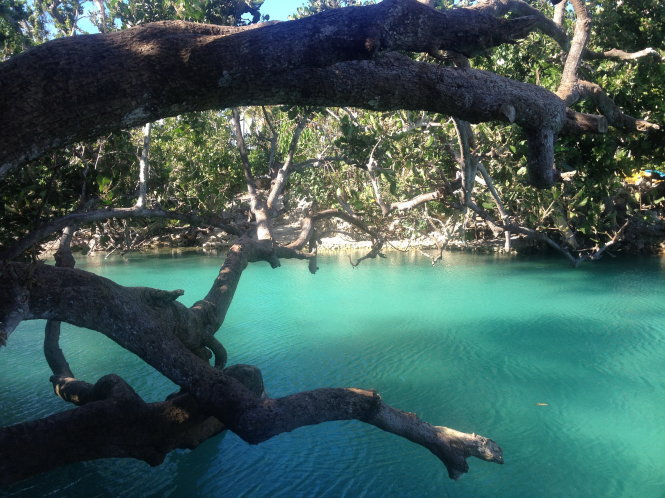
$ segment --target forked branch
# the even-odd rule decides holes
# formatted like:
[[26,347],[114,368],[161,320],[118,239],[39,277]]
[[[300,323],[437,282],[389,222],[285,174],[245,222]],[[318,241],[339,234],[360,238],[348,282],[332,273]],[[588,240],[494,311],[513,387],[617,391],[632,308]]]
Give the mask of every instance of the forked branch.
[[[0,282],[0,302],[9,303],[13,292],[21,289],[25,290],[19,310],[4,306],[0,308],[0,326],[16,325],[17,317],[10,324],[6,317],[13,312],[19,319],[45,318],[61,320],[103,333],[123,347],[133,352],[192,395],[206,414],[212,415],[245,440],[255,444],[277,435],[304,426],[335,420],[358,419],[409,439],[430,449],[446,466],[451,477],[456,478],[468,470],[465,460],[469,455],[495,462],[502,462],[501,449],[481,436],[466,435],[444,428],[430,426],[413,415],[395,410],[384,404],[375,392],[348,388],[314,390],[276,399],[263,398],[253,393],[239,381],[210,365],[194,353],[193,342],[202,326],[203,317],[175,301],[156,300],[151,298],[165,293],[154,289],[122,287],[99,276],[78,270],[20,263],[6,263],[3,268],[3,278]],[[146,409],[141,401],[136,400],[126,405],[125,421]],[[11,428],[0,430],[0,437],[17,438],[26,426],[19,430]],[[244,257],[263,259],[269,257],[262,247]],[[225,299],[223,289],[213,291]],[[71,295],[79,296],[73,306]],[[239,250],[240,266],[245,262]]]

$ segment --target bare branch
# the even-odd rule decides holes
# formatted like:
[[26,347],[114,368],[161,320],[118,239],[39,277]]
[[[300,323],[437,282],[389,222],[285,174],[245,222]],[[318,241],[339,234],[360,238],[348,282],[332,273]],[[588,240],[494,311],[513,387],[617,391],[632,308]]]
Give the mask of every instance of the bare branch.
[[385,242],[383,238],[372,240],[372,246],[369,252],[354,261],[349,255],[349,261],[352,267],[356,267],[360,265],[361,262],[367,259],[373,259],[377,257],[386,257],[381,252],[382,249]]
[[366,165],[366,168],[370,178],[370,181],[376,202],[380,208],[383,216],[387,216],[390,211],[390,209],[384,201],[380,186],[380,181],[377,172],[377,161],[374,156],[376,151],[382,140],[380,137],[379,139],[371,150],[369,158]]
[[32,231],[13,245],[0,250],[0,260],[11,260],[35,244],[45,239],[52,234],[69,226],[77,226],[87,223],[115,218],[119,219],[136,218],[168,218],[198,224],[219,226],[229,233],[236,235],[241,235],[241,231],[235,227],[218,223],[214,220],[209,220],[197,215],[166,211],[159,208],[153,209],[138,208],[134,207],[80,212],[73,213],[46,223]]
[[142,208],[146,205],[147,183],[147,177],[149,170],[149,155],[151,135],[151,123],[146,123],[143,128],[143,146],[139,163],[139,194],[135,207]]
[[234,132],[238,147],[248,192],[253,202],[256,202],[257,188],[255,180],[251,171],[251,167],[244,138],[241,121],[240,114],[237,108],[232,108],[232,116],[234,127]]
[[639,119],[626,115],[602,89],[598,84],[578,79],[576,93],[579,99],[589,100],[594,103],[606,118],[608,124],[623,130],[634,131],[640,131],[659,130],[660,126],[654,123]]
[[627,220],[622,226],[609,241],[605,243],[602,247],[598,248],[588,255],[583,256],[579,259],[583,260],[592,261],[599,260],[602,256],[604,252],[619,241],[630,224],[630,220]]
[[232,115],[234,126],[234,130],[246,182],[247,188],[250,198],[251,211],[255,218],[256,222],[256,233],[259,240],[272,240],[272,226],[268,207],[263,195],[259,194],[255,180],[251,171],[251,167],[243,133],[240,116],[238,109],[234,108],[232,111]]
[[276,199],[282,194],[289,176],[294,166],[293,163],[294,156],[297,149],[298,143],[302,133],[310,119],[310,114],[306,113],[299,121],[293,133],[290,145],[283,165],[279,170],[275,179],[267,200],[267,209],[272,213],[274,212]]
[[275,164],[277,149],[279,135],[273,124],[272,120],[268,114],[265,106],[261,106],[262,112],[271,134],[270,137],[270,152],[268,166],[268,170],[272,173]]
[[487,223],[500,230],[504,230],[525,235],[530,238],[544,243],[565,256],[570,261],[573,266],[577,266],[579,263],[579,259],[572,254],[568,250],[557,243],[545,234],[536,230],[515,224],[507,224],[494,220],[488,213],[472,202],[469,207]]
[[467,205],[471,200],[471,196],[474,188],[477,166],[477,161],[472,152],[472,146],[475,142],[470,123],[463,120],[454,119],[455,127],[458,139],[459,151],[459,162],[461,167],[464,196],[464,204]]
[[652,48],[645,48],[645,49],[632,53],[617,49],[613,49],[603,52],[585,51],[584,56],[585,59],[615,59],[625,61],[632,61],[651,58],[657,61],[663,61],[663,58],[658,51]]
[[339,218],[349,223],[354,226],[359,230],[369,235],[374,240],[383,239],[378,232],[372,229],[359,218],[351,214],[344,211],[329,209],[317,213],[303,218],[301,232],[296,240],[287,245],[286,248],[297,249],[301,249],[309,240],[317,222],[327,219],[334,218]]
[[442,188],[435,191],[420,194],[415,196],[410,199],[391,203],[390,208],[391,210],[404,211],[412,209],[428,202],[435,201],[442,199],[445,194]]
[[[478,162],[478,168],[493,199],[503,222],[506,224],[509,222],[509,216],[498,192],[495,187],[493,179],[485,167],[481,162]],[[511,248],[511,234],[509,230],[504,231],[505,242],[504,247],[505,252],[510,252]]]

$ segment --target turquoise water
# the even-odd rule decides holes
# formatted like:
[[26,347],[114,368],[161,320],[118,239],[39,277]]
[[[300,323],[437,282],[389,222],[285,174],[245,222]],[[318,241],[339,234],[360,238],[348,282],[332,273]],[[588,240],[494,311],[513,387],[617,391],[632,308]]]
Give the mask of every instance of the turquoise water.
[[[605,260],[573,270],[561,259],[521,259],[449,254],[437,268],[419,256],[394,254],[387,260],[366,262],[353,270],[345,256],[321,258],[319,274],[311,276],[304,263],[285,261],[279,270],[257,263],[246,271],[219,337],[229,351],[229,362],[255,364],[263,370],[269,395],[276,396],[318,387],[351,386],[377,389],[391,406],[415,412],[429,422],[492,437],[505,449],[505,466],[470,459],[471,472],[454,482],[428,450],[358,422],[335,422],[297,430],[252,448],[230,433],[208,441],[196,450],[172,452],[161,467],[152,468],[138,461],[109,460],[76,464],[14,485],[0,495],[91,497],[97,496],[254,497],[357,497],[665,497],[665,335],[664,262],[658,259]],[[0,354],[0,424],[11,424],[69,408],[51,393],[48,369],[41,353],[43,322],[23,323]],[[192,255],[134,256],[115,260],[87,259],[80,266],[125,284],[187,290],[181,301],[189,305],[205,294],[222,261],[220,257]],[[170,382],[99,334],[67,326],[61,345],[78,377],[92,382],[110,371],[123,376],[148,401],[157,401],[175,389]]]

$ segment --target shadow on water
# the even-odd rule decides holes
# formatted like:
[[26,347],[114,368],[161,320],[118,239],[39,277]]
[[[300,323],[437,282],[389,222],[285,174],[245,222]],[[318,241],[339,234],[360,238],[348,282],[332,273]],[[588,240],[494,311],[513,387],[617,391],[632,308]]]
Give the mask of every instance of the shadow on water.
[[[507,457],[504,467],[470,460],[471,472],[457,482],[449,481],[440,464],[425,449],[360,423],[338,422],[296,430],[257,446],[248,446],[232,434],[210,440],[194,451],[173,452],[162,466],[153,469],[140,462],[109,460],[72,465],[0,491],[0,496],[343,496],[456,496],[460,497],[591,496],[660,497],[665,486],[665,438],[662,428],[665,352],[665,334],[663,329],[662,270],[658,261],[618,261],[571,270],[562,261],[453,255],[436,268],[400,254],[389,263],[366,262],[354,271],[344,256],[322,258],[320,274],[312,278],[303,266],[287,262],[278,272],[259,265],[248,268],[219,337],[229,350],[232,363],[251,363],[261,366],[272,397],[317,387],[352,386],[377,389],[388,404],[416,413],[430,422],[488,435],[500,443]],[[7,424],[68,408],[52,396],[40,350],[41,325],[26,322],[2,353],[0,418]],[[140,394],[153,401],[173,390],[173,385],[109,341],[87,331],[68,327],[62,344],[80,376],[92,380],[112,370],[128,379]],[[183,302],[191,303],[205,292],[222,258],[185,255],[177,258],[138,258],[130,264],[103,263],[89,268],[124,284],[187,289]]]

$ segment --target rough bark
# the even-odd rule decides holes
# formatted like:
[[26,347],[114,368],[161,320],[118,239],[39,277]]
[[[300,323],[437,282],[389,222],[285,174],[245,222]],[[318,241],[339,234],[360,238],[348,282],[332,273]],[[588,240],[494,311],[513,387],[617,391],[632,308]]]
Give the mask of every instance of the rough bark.
[[[365,107],[378,110],[419,109],[449,114],[470,122],[494,120],[509,121],[504,109],[515,108],[515,122],[527,130],[527,138],[535,137],[530,163],[539,168],[550,156],[532,129],[545,127],[556,135],[565,122],[565,105],[558,97],[538,87],[527,85],[472,70],[448,70],[385,54],[396,51],[433,52],[441,50],[467,55],[520,38],[533,29],[542,29],[566,46],[555,24],[536,14],[510,20],[497,19],[492,16],[510,10],[532,14],[531,7],[515,0],[488,1],[475,9],[456,9],[440,12],[413,0],[387,0],[377,5],[339,9],[295,21],[238,28],[175,22],[159,22],[119,32],[59,39],[34,48],[0,65],[0,115],[13,126],[0,128],[0,176],[51,149],[124,127],[141,125],[152,120],[189,111],[254,104],[291,104]],[[559,93],[566,98],[574,85],[573,77],[585,48],[588,20],[580,18]],[[587,129],[567,125],[567,132],[585,133]]]
[[[206,440],[224,430],[225,426],[219,420],[203,411],[194,397],[186,393],[173,396],[163,402],[145,403],[121,378],[108,374],[93,385],[80,382],[75,386],[66,383],[63,388],[70,391],[62,398],[75,398],[83,406],[36,420],[0,429],[0,485],[6,485],[32,475],[75,462],[101,458],[121,457],[140,459],[153,466],[161,463],[169,452],[177,448],[193,449]],[[263,384],[258,368],[243,365],[235,365],[226,370],[226,374],[237,379],[256,395],[263,395]]]
[[542,12],[521,0],[486,0],[479,3],[470,8],[498,17],[510,13],[520,16],[528,16],[534,18],[534,27],[539,31],[555,40],[566,52],[570,47],[570,42],[565,32],[561,29],[561,25],[555,20],[548,19]]
[[[443,49],[469,55],[525,35],[532,27],[532,18],[500,20],[486,14],[461,9],[439,12],[412,0],[387,0],[377,5],[332,10],[310,18],[250,28],[229,28],[167,21],[114,33],[58,39],[18,55],[0,66],[0,114],[14,126],[0,130],[0,176],[50,149],[117,129],[189,111],[249,104],[280,104],[351,105],[378,109],[417,108],[455,114],[472,122],[491,119],[505,120],[498,107],[517,98],[518,123],[529,128],[540,126],[539,119],[556,129],[562,124],[564,109],[559,100],[547,91],[474,71],[460,74],[394,57],[383,58],[383,63],[373,62],[380,53],[402,50],[422,52]],[[18,129],[32,129],[30,136],[13,131]]]
[[[246,261],[271,259],[273,249],[267,246],[268,241],[246,241],[232,253],[207,297],[188,309],[176,301],[182,291],[169,292],[145,288],[125,288],[101,277],[79,270],[37,264],[5,263],[2,268],[3,278],[0,282],[0,302],[8,304],[17,293],[21,295],[21,308],[0,306],[0,332],[6,339],[20,320],[42,318],[65,321],[81,327],[99,331],[140,357],[193,396],[203,412],[216,418],[246,441],[256,444],[277,435],[304,426],[334,420],[358,419],[421,444],[438,456],[447,468],[450,476],[455,479],[468,470],[465,458],[472,456],[502,463],[501,451],[496,444],[484,438],[426,424],[413,415],[395,410],[384,404],[376,393],[354,388],[320,389],[275,399],[258,397],[236,379],[209,365],[201,351],[204,343],[202,331],[209,332],[222,319]],[[61,437],[59,429],[41,432],[41,424],[51,423],[39,421],[34,425],[0,429],[0,439],[25,441],[27,429],[50,441]],[[141,401],[131,396],[122,395],[127,417],[138,417],[133,424],[159,415],[165,408],[157,408],[157,415],[146,414]],[[87,385],[82,389],[90,394],[81,410],[93,409],[94,390]],[[93,414],[101,420],[115,417],[112,409]],[[67,425],[68,420],[57,417],[50,422]],[[90,458],[90,454],[81,449],[81,459]],[[150,452],[145,455],[139,452],[141,458],[152,461]],[[10,454],[2,454],[0,460],[8,459]],[[9,445],[0,445],[3,452]]]

